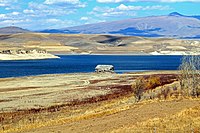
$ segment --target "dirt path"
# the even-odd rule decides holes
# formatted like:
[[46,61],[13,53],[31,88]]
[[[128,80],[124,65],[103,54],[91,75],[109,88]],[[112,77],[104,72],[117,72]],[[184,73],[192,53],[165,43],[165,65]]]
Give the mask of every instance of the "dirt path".
[[27,132],[28,133],[87,133],[91,132],[92,133],[109,132],[117,129],[122,127],[131,126],[138,122],[142,122],[153,118],[162,118],[167,116],[176,114],[185,109],[192,108],[200,106],[200,100],[183,100],[179,101],[169,101],[161,102],[145,103],[141,103],[137,106],[128,110],[123,111],[115,114],[104,116],[98,118],[94,118],[83,120],[78,121],[61,125],[49,127],[45,127],[43,128],[37,129]]

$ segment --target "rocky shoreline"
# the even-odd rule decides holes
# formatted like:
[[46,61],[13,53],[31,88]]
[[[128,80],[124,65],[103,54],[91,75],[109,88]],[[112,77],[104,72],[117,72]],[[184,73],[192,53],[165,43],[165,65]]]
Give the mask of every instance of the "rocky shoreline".
[[29,60],[33,59],[31,60],[38,59],[44,59],[57,58],[61,58],[59,57],[49,53],[46,52],[48,51],[41,49],[16,49],[14,50],[6,50],[0,51],[0,60]]

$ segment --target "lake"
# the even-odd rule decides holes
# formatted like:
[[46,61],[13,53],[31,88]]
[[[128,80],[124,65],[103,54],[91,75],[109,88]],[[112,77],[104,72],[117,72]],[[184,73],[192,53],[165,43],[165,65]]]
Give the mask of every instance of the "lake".
[[92,72],[94,72],[96,65],[101,64],[105,64],[114,65],[115,69],[115,72],[120,73],[138,71],[161,70],[177,70],[179,65],[180,65],[182,56],[150,56],[116,55],[62,55],[60,59],[35,60],[12,61],[0,61],[0,78],[11,77],[27,76],[34,75],[46,74],[67,73]]

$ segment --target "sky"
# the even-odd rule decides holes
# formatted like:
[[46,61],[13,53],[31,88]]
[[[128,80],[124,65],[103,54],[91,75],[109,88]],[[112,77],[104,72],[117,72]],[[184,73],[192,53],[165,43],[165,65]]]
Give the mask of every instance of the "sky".
[[131,18],[143,17],[148,16],[167,15],[172,12],[178,12],[184,15],[200,15],[200,0],[0,0],[0,27],[11,26],[16,26],[31,30],[54,29],[64,28],[69,27],[81,25],[94,23],[111,21],[120,20]]

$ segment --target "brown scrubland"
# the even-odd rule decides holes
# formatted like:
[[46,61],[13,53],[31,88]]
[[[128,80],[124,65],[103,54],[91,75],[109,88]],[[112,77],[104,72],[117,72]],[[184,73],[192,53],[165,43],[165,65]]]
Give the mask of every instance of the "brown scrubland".
[[76,133],[81,132],[128,132],[193,132],[200,133],[200,100],[198,96],[192,96],[185,94],[180,85],[180,71],[157,71],[153,72],[145,72],[118,74],[108,73],[101,74],[93,73],[83,74],[85,73],[73,74],[45,75],[28,77],[12,78],[8,78],[0,79],[0,91],[1,95],[0,102],[0,132],[5,133],[13,132],[46,133],[51,133],[55,132],[64,133],[72,132]]

